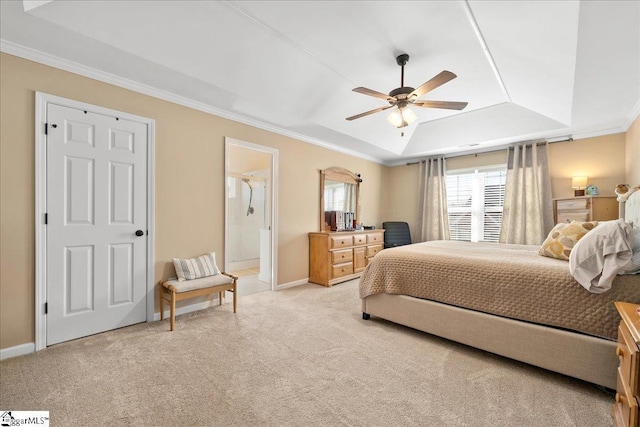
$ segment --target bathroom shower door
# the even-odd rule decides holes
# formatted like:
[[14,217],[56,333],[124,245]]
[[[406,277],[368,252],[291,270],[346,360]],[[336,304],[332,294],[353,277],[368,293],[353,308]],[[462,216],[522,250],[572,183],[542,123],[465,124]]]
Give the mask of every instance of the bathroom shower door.
[[239,277],[238,292],[240,296],[272,289],[276,286],[275,254],[277,247],[275,243],[275,200],[274,183],[276,179],[277,150],[237,140],[226,138],[226,150],[225,245],[225,258],[224,263],[226,271]]

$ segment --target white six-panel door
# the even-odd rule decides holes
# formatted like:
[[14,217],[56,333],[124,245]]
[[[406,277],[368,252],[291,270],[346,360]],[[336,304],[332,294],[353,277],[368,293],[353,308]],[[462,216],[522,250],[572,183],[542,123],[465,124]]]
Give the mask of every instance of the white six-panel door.
[[147,262],[146,258],[147,220],[147,128],[145,124],[48,103],[47,110],[48,129],[46,161],[47,175],[46,275],[48,308],[47,319],[47,346],[53,344],[145,321],[146,317],[146,300]]

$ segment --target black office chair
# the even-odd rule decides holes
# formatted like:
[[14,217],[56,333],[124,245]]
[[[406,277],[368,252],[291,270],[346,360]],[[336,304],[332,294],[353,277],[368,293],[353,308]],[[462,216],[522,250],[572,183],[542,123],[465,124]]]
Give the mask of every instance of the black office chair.
[[382,226],[385,231],[384,234],[384,249],[400,246],[407,245],[412,243],[408,224],[406,222],[392,221],[387,222],[383,222]]

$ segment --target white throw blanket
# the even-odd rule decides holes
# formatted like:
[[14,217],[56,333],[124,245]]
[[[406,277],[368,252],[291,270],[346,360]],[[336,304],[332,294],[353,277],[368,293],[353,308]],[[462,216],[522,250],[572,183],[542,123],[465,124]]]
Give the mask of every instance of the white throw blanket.
[[601,222],[576,243],[569,256],[569,271],[577,281],[591,293],[602,293],[610,289],[613,281],[617,274],[631,259],[633,255],[633,227],[622,219]]

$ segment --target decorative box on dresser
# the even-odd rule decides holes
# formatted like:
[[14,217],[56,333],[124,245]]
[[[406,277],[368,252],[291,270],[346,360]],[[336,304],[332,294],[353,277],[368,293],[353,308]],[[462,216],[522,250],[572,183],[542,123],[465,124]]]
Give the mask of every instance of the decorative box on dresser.
[[619,204],[615,196],[582,196],[578,197],[553,199],[553,206],[555,223],[570,222],[574,220],[579,221],[599,221],[614,220],[618,218],[618,214]]
[[621,317],[621,321],[618,330],[618,343],[615,351],[620,361],[617,374],[616,401],[612,408],[612,415],[617,427],[638,427],[638,408],[640,401],[640,317],[638,310],[640,305],[622,302],[614,302]]
[[371,258],[383,249],[384,237],[384,230],[365,230],[361,231],[339,232],[315,232],[309,233],[309,241],[310,245],[309,260],[310,272],[309,281],[318,285],[330,286],[359,277]]

